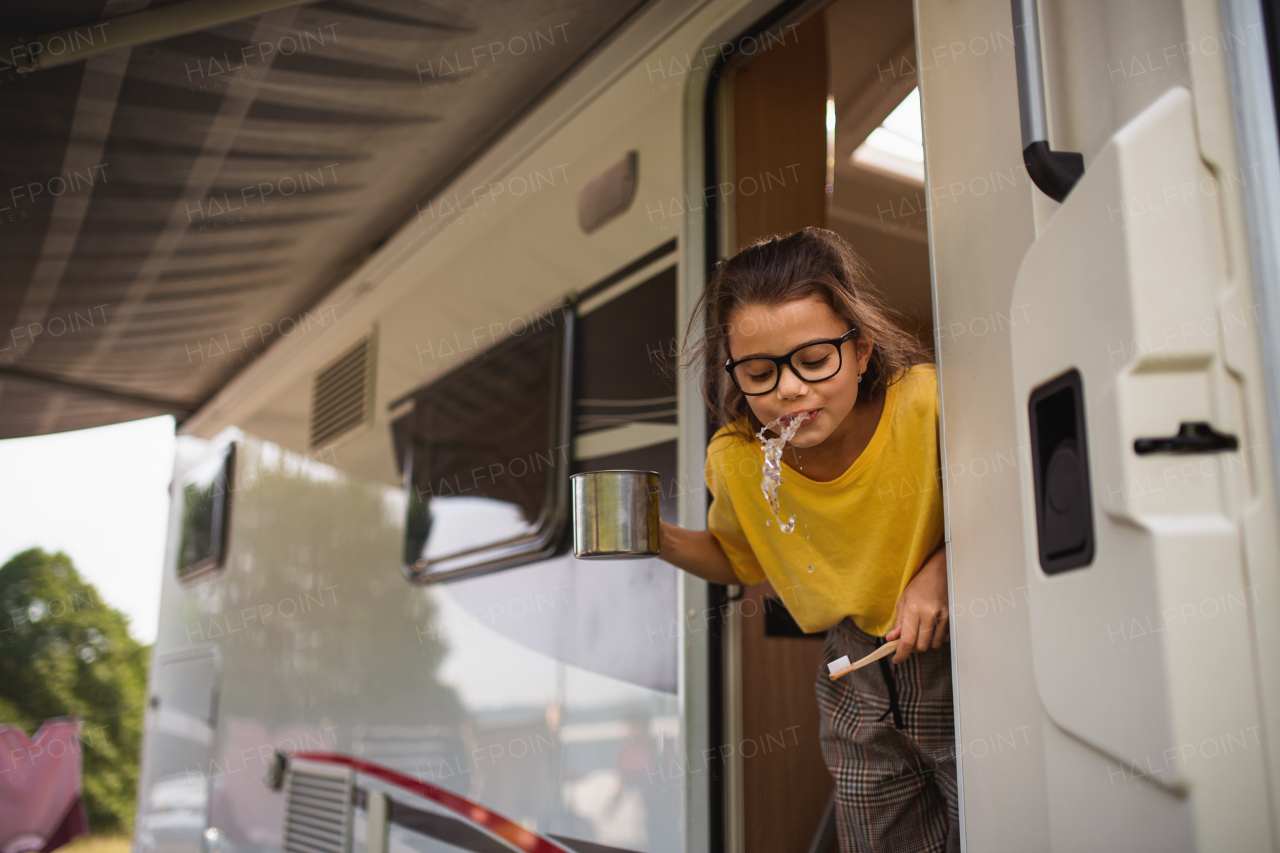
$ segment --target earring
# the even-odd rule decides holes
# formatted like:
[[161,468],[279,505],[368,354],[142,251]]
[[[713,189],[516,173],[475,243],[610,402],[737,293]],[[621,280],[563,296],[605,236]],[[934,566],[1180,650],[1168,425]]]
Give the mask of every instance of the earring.
[[860,383],[862,380],[862,373],[857,374],[857,383]]

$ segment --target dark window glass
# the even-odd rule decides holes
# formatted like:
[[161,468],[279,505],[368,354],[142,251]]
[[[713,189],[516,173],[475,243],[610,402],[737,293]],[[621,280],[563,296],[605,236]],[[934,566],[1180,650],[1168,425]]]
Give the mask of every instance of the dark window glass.
[[185,578],[218,567],[222,562],[228,517],[229,495],[235,445],[230,445],[225,452],[203,462],[183,478],[183,516],[178,561],[179,575]]
[[537,316],[520,335],[515,334],[413,395],[414,409],[393,424],[398,456],[406,476],[407,508],[404,563],[414,577],[435,579],[479,573],[534,560],[554,553],[560,544],[566,516],[570,450],[568,415],[569,354],[573,317],[566,305]]

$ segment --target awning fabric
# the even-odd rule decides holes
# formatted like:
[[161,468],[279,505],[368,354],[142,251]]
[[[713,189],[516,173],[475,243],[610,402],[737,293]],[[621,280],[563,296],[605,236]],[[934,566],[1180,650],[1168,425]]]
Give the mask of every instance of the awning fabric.
[[[267,347],[306,324],[329,323],[334,315],[324,296],[402,223],[439,216],[431,196],[623,24],[642,1],[575,0],[430,2],[422,0],[330,0],[276,10],[202,31],[93,54],[85,60],[24,74],[0,65],[0,319],[0,438],[48,433],[171,412],[181,418],[213,395]],[[0,12],[0,32],[31,37],[75,26],[89,39],[110,31],[110,18],[174,3],[168,0],[67,0],[57,3],[7,4]],[[586,180],[558,164],[547,163],[557,180]],[[17,61],[4,46],[0,62]]]

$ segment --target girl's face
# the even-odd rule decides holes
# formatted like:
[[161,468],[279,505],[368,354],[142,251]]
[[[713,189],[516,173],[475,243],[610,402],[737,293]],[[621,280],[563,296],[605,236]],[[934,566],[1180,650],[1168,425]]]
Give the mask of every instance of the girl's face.
[[[789,367],[782,368],[774,391],[744,398],[761,423],[768,424],[783,414],[803,417],[802,425],[790,443],[794,447],[807,448],[819,445],[840,428],[856,404],[859,386],[858,375],[865,371],[873,346],[870,335],[865,332],[841,345],[842,362],[838,373],[822,382],[806,383]],[[751,305],[743,308],[730,318],[728,345],[731,360],[736,361],[755,355],[782,356],[812,342],[838,338],[850,330],[850,324],[839,316],[820,298],[812,296],[777,306]]]

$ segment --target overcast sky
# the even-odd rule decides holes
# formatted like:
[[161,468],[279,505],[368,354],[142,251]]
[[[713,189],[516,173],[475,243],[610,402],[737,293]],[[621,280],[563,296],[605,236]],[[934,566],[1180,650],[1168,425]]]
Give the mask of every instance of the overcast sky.
[[131,634],[142,643],[152,643],[157,633],[161,576],[169,505],[168,485],[172,475],[174,451],[174,421],[169,415],[139,421],[46,436],[0,440],[0,565],[32,546],[67,553],[83,577],[95,585],[105,601],[129,617]]

